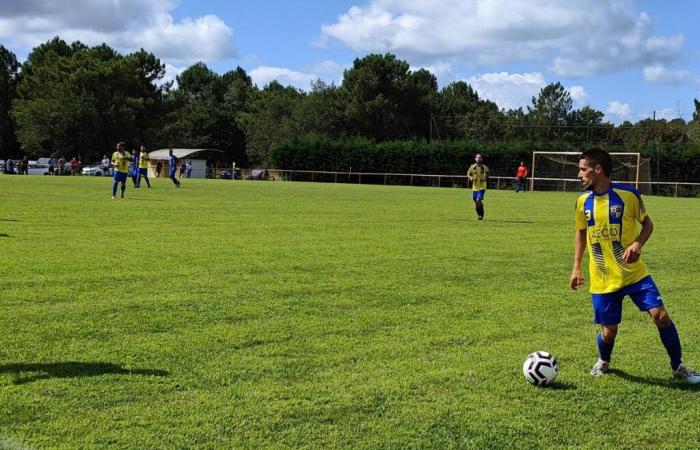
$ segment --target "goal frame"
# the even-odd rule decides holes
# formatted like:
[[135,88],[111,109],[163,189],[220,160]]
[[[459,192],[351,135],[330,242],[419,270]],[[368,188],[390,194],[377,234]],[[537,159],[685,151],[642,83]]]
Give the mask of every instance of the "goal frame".
[[[534,151],[532,154],[532,161],[530,183],[530,191],[534,191],[534,187],[536,170],[536,161],[537,155],[580,155],[580,152],[567,152],[545,151]],[[628,156],[636,156],[636,167],[634,184],[636,189],[639,189],[639,180],[641,160],[641,154],[638,152],[611,152],[610,155],[613,156],[623,155]],[[542,178],[543,181],[558,181],[562,179]],[[621,180],[624,181],[632,181],[630,180]]]

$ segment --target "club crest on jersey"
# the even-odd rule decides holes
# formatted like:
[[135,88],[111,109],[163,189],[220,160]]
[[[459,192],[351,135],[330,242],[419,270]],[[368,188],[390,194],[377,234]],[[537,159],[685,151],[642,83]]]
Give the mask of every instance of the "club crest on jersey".
[[610,207],[610,213],[611,217],[616,218],[620,218],[622,214],[622,206],[620,205],[613,205],[611,206]]

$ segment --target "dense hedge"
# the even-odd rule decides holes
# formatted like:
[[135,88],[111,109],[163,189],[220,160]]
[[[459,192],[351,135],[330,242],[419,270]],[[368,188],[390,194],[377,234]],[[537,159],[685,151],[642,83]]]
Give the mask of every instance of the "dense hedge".
[[[431,144],[425,141],[389,141],[378,143],[366,138],[351,138],[333,139],[321,137],[307,137],[288,140],[272,147],[273,166],[280,169],[334,171],[440,174],[464,174],[477,151],[482,153],[494,176],[511,176],[521,159],[529,163],[531,154],[527,143],[481,144],[471,141],[445,141]],[[670,144],[654,147],[649,143],[635,149],[610,147],[609,151],[621,151],[640,152],[645,157],[651,158],[652,179],[664,181],[679,181],[700,182],[700,145]],[[579,151],[583,149],[567,143],[551,144],[538,150]]]

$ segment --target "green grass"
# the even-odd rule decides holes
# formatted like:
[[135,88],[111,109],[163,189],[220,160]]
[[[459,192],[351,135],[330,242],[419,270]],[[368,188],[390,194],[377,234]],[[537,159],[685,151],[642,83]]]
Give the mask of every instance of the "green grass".
[[[218,448],[305,447],[316,448],[693,447],[700,441],[700,390],[671,381],[667,358],[650,319],[627,302],[613,361],[616,373],[594,380],[587,373],[597,357],[589,294],[568,289],[573,243],[573,194],[488,191],[485,222],[476,222],[469,191],[455,189],[200,180],[185,180],[178,190],[167,180],[156,180],[152,190],[128,188],[126,200],[110,200],[110,180],[97,178],[0,177],[0,448]],[[643,253],[681,335],[688,364],[700,366],[699,200],[649,197],[645,201],[657,228]],[[556,387],[532,388],[520,374],[525,355],[540,348],[558,355],[561,369]]]

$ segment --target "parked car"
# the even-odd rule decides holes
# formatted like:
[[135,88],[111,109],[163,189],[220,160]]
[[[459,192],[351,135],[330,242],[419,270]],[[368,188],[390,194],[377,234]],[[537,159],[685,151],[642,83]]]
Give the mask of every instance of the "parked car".
[[89,175],[100,176],[105,175],[103,166],[94,165],[96,166],[87,166],[83,167],[82,172],[83,175]]
[[29,161],[28,170],[28,174],[31,175],[48,175],[48,164],[43,164],[36,161]]
[[242,179],[240,169],[223,169],[219,174],[219,178],[222,179],[227,179],[238,180]]
[[247,179],[252,180],[270,180],[274,181],[275,177],[270,175],[267,169],[253,169]]

